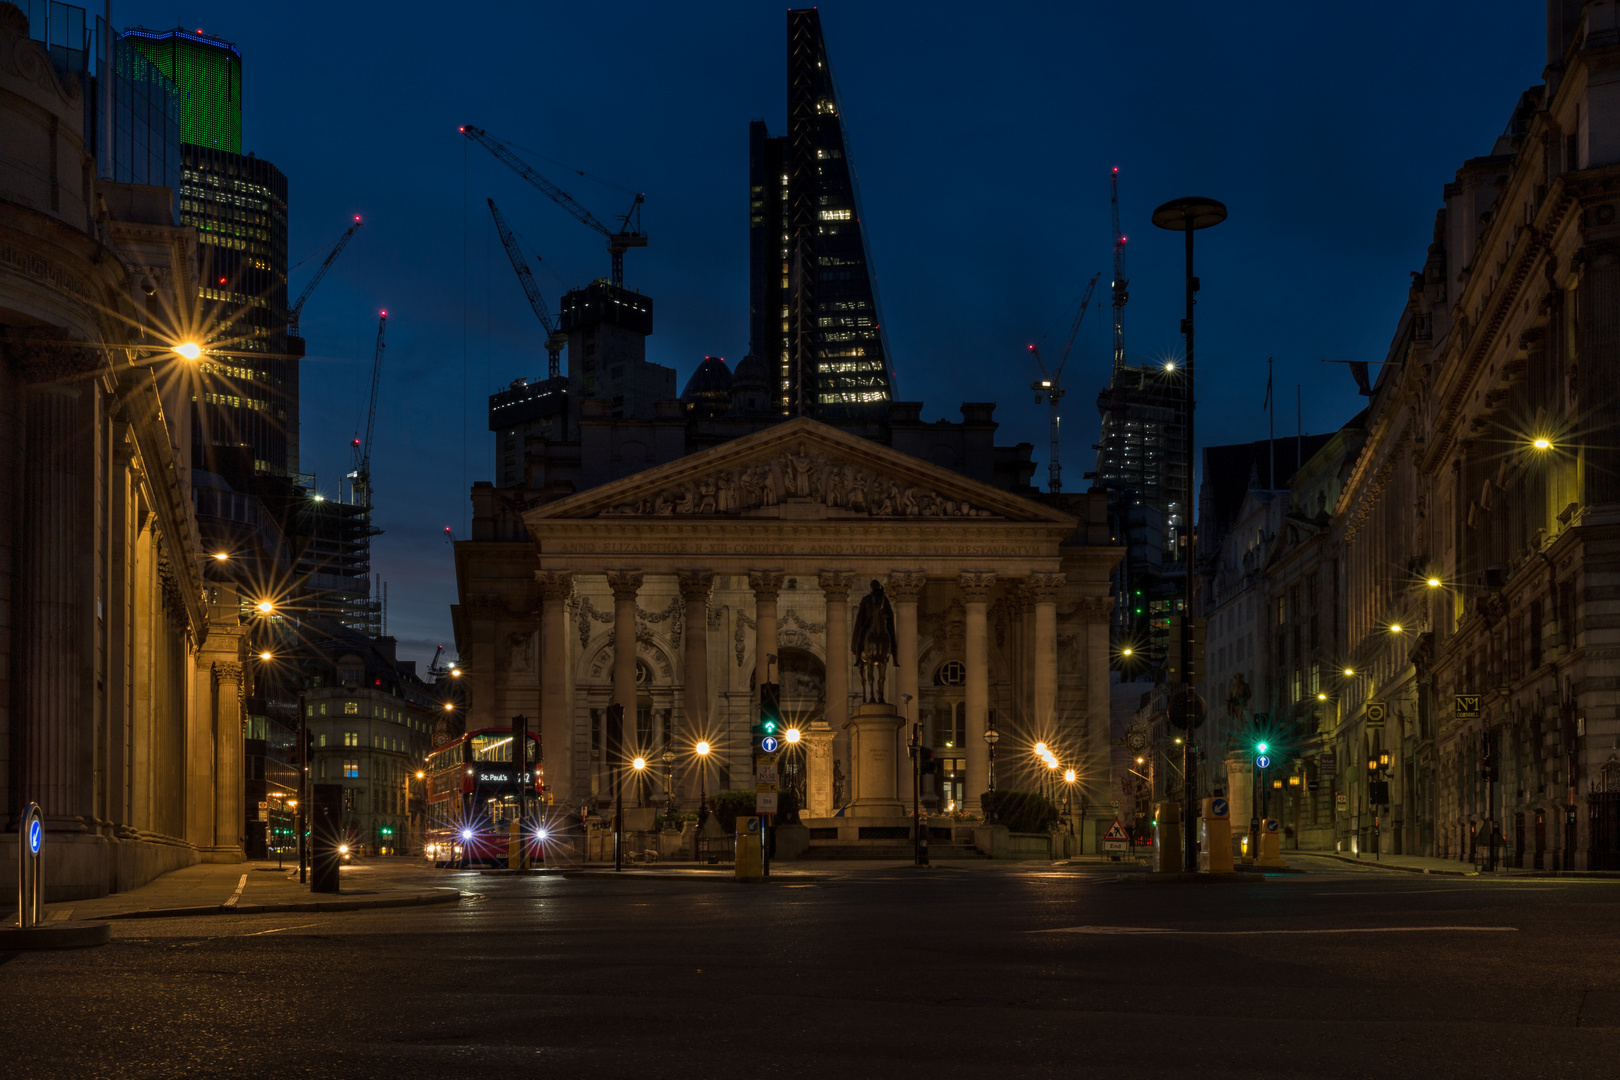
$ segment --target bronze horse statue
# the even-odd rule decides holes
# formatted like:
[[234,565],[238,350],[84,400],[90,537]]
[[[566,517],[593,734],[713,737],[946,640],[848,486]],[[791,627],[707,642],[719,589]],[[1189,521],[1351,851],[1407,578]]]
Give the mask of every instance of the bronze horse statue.
[[880,582],[872,580],[870,593],[863,598],[858,609],[852,634],[851,649],[860,672],[864,703],[882,703],[886,701],[885,690],[886,673],[894,652],[896,634],[893,610]]

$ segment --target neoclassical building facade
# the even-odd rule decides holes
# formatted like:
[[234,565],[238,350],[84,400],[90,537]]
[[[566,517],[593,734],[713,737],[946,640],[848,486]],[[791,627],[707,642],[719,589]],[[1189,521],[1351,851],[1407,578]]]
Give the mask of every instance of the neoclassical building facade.
[[[989,726],[997,728],[996,786],[1029,789],[1054,783],[1034,758],[1033,743],[1044,742],[1079,775],[1069,801],[1089,818],[1108,815],[1109,576],[1121,553],[1109,541],[1103,496],[1070,496],[1061,507],[1025,498],[822,423],[802,417],[521,512],[522,533],[457,544],[456,636],[469,688],[469,727],[506,725],[515,713],[539,718],[546,781],[558,806],[607,806],[613,791],[616,742],[606,728],[609,704],[623,703],[625,754],[645,756],[657,775],[638,795],[662,805],[670,785],[680,805],[693,807],[699,793],[748,788],[752,782],[749,734],[763,680],[781,683],[785,720],[803,732],[806,815],[822,819],[851,804],[874,778],[858,776],[845,726],[862,697],[849,648],[854,609],[876,580],[893,605],[897,641],[886,695],[943,764],[936,790],[939,809],[977,812],[990,778]],[[908,725],[902,724],[886,757],[909,807]],[[694,751],[700,740],[714,747],[704,763]]]
[[234,590],[204,579],[188,480],[192,392],[172,335],[197,326],[194,232],[174,225],[170,189],[99,182],[82,130],[86,108],[79,78],[58,76],[18,8],[0,2],[0,348],[0,791],[6,818],[0,837],[0,888],[15,885],[17,821],[26,803],[38,802],[45,817],[46,900],[80,899],[138,886],[163,872],[201,860],[239,860],[242,834],[242,636]]

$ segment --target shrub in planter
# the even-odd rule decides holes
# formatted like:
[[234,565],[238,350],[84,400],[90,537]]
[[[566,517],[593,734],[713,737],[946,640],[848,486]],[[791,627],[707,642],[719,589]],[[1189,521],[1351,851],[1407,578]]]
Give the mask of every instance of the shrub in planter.
[[1049,831],[1060,819],[1060,808],[1042,793],[1009,790],[983,793],[980,800],[985,811],[985,820],[1008,828],[1010,832],[1024,832],[1033,833]]

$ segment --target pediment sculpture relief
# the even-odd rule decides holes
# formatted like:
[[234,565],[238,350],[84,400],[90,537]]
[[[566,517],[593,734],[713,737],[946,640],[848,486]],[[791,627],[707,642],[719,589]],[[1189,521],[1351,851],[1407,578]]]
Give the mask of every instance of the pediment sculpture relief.
[[775,507],[787,501],[818,502],[843,515],[882,517],[991,517],[993,512],[919,485],[913,485],[834,458],[802,444],[776,457],[689,481],[601,510],[601,516],[730,516]]

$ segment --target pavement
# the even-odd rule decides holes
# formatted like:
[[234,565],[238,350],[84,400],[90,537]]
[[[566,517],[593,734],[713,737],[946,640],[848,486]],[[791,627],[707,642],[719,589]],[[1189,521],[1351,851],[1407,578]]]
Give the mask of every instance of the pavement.
[[276,862],[204,863],[171,872],[140,888],[100,898],[49,904],[46,909],[46,922],[76,921],[300,911],[341,911],[459,901],[459,890],[422,881],[402,882],[387,870],[416,869],[421,861],[385,858],[349,864],[341,868],[339,894],[315,894],[298,881],[297,865],[277,867]]
[[[112,943],[96,949],[1,953],[0,1080],[138,1080],[185,1077],[441,1080],[446,1076],[883,1078],[996,1077],[1392,1080],[1528,1080],[1611,1074],[1620,1054],[1620,880],[1424,875],[1302,854],[1303,873],[1254,876],[1216,889],[1193,883],[1133,889],[1116,867],[1036,863],[966,863],[923,869],[899,863],[779,864],[770,889],[745,886],[712,868],[599,869],[531,876],[429,870],[416,860],[370,860],[347,875],[357,896],[453,889],[463,901],[383,910],[241,911],[261,886],[250,879],[233,911],[207,918],[150,917],[112,922]],[[193,898],[220,903],[217,879]]]

